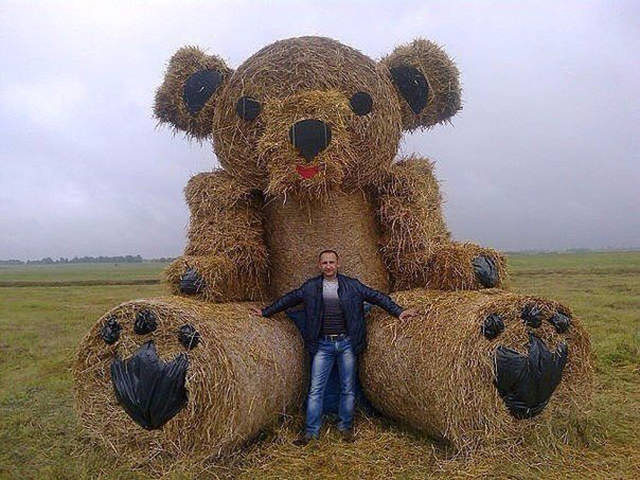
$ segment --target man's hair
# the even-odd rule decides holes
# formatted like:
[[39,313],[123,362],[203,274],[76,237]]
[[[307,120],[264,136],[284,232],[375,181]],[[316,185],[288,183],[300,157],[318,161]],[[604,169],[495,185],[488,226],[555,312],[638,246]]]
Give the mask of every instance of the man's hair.
[[330,249],[328,249],[320,252],[318,256],[318,258],[319,262],[323,254],[327,253],[331,253],[335,254],[337,260],[339,257],[338,253],[334,250]]

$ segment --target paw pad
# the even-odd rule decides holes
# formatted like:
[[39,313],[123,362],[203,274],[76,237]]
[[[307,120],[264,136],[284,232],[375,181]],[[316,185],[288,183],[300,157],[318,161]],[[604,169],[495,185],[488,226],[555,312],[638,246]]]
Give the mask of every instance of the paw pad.
[[492,313],[486,317],[481,328],[482,333],[485,337],[489,339],[493,339],[497,337],[505,328],[503,320],[498,314]]
[[157,319],[154,313],[150,311],[145,309],[146,310],[140,310],[136,315],[134,326],[134,333],[141,335],[147,334],[157,329]]
[[192,268],[188,268],[184,274],[180,278],[180,292],[187,294],[195,294],[199,293],[204,289],[206,285],[204,280],[197,271],[196,269]]
[[178,337],[183,346],[187,349],[190,350],[196,347],[200,340],[200,336],[196,329],[190,324],[185,324],[180,327],[178,331]]
[[472,265],[477,279],[484,287],[491,288],[496,287],[499,281],[498,271],[495,262],[492,258],[485,255],[477,255],[472,261]]
[[521,317],[527,326],[534,328],[540,327],[543,317],[542,309],[534,303],[530,303],[525,305],[521,313]]
[[557,333],[565,333],[569,329],[571,322],[570,317],[566,315],[561,312],[557,312],[548,320],[554,327]]
[[115,317],[109,317],[104,325],[101,329],[101,336],[105,343],[110,345],[114,343],[119,339],[121,330],[121,326],[120,325]]

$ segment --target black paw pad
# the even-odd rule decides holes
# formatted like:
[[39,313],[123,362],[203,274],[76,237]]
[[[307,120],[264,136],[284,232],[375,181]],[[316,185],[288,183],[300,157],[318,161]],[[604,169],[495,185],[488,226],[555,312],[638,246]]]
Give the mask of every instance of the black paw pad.
[[195,294],[199,293],[204,289],[206,285],[204,280],[197,271],[193,268],[189,268],[180,278],[180,292],[187,294]]
[[140,310],[136,315],[134,326],[134,333],[142,335],[147,334],[153,331],[157,328],[157,318],[154,313],[148,310]]
[[557,333],[565,333],[569,329],[571,322],[570,317],[560,312],[556,312],[553,317],[548,320],[554,327]]
[[484,336],[489,339],[493,339],[497,337],[505,328],[503,320],[498,314],[492,313],[486,317],[484,321],[481,329]]
[[132,419],[145,429],[150,430],[159,428],[177,414],[186,404],[188,400],[185,384],[186,374],[188,367],[188,359],[185,353],[181,353],[172,361],[166,362],[158,357],[155,346],[152,341],[148,341],[137,350],[133,356],[125,360],[116,355],[111,364],[111,377],[117,400]]
[[552,394],[562,379],[562,374],[568,358],[568,348],[565,342],[559,344],[555,351],[550,351],[543,340],[530,333],[529,338],[529,350],[526,355],[500,345],[496,350],[495,367],[495,379],[494,383],[507,408],[514,417],[518,419],[532,418],[537,415],[546,407]]
[[497,267],[494,260],[490,257],[485,255],[479,255],[472,260],[472,264],[477,279],[484,287],[491,288],[495,287],[498,283],[499,279]]
[[121,330],[121,327],[115,317],[109,317],[106,322],[101,329],[101,336],[105,343],[110,345],[116,342],[119,338]]
[[178,337],[183,346],[187,349],[190,350],[196,347],[200,340],[200,336],[196,329],[190,324],[185,324],[179,328],[178,333]]
[[540,307],[533,303],[528,303],[530,304],[525,305],[521,313],[521,317],[527,326],[534,328],[538,328],[542,323],[543,315],[542,311]]

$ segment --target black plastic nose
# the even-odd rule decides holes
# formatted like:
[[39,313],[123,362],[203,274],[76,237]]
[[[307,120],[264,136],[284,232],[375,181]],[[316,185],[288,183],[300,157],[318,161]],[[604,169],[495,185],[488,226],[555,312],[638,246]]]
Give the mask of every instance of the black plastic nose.
[[561,381],[563,370],[566,364],[568,356],[568,348],[565,342],[560,343],[554,352],[550,352],[543,341],[537,336],[529,334],[529,351],[527,356],[505,347],[500,346],[496,349],[495,368],[495,385],[511,414],[516,418],[520,419],[533,417],[544,409],[556,387]]
[[289,132],[290,140],[295,148],[299,150],[301,155],[309,162],[320,152],[328,146],[331,140],[331,129],[327,124],[321,121],[313,119],[308,119],[297,122],[291,127]]
[[111,376],[117,400],[133,420],[144,428],[149,430],[159,428],[179,412],[187,404],[187,393],[185,387],[185,378],[188,365],[188,360],[184,353],[179,354],[173,361],[166,363],[158,357],[153,342],[149,341],[140,347],[133,356],[125,361],[116,356],[111,365]]

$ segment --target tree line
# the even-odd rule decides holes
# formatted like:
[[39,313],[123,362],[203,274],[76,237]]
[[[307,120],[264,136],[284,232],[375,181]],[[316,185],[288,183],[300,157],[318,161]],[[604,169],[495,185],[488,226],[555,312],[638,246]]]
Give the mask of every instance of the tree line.
[[[90,263],[141,263],[145,260],[139,255],[127,255],[125,256],[100,256],[96,257],[90,256],[77,257],[69,258],[61,257],[55,260],[50,257],[46,257],[38,260],[29,260],[25,261],[13,259],[7,260],[0,260],[0,265],[44,265],[67,264]],[[173,258],[165,257],[147,260],[153,262],[169,262],[173,260]]]

